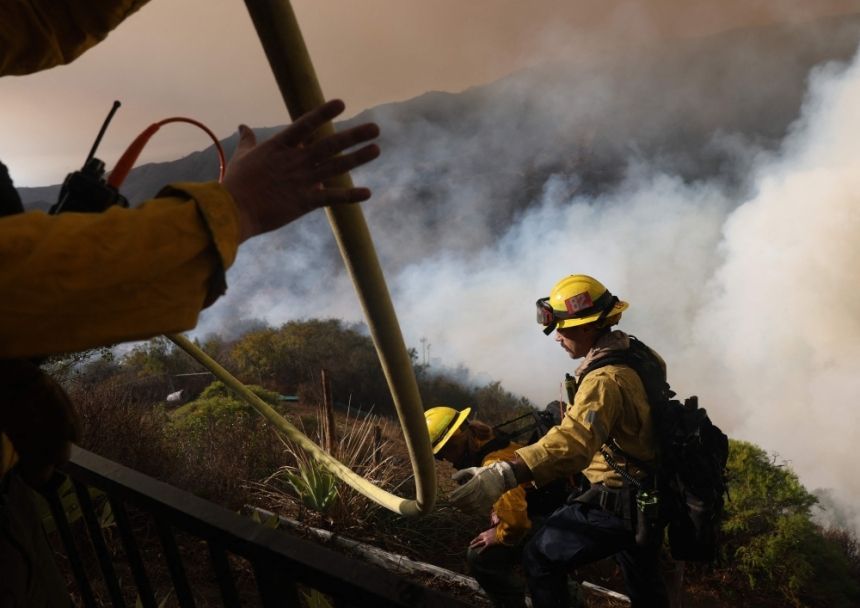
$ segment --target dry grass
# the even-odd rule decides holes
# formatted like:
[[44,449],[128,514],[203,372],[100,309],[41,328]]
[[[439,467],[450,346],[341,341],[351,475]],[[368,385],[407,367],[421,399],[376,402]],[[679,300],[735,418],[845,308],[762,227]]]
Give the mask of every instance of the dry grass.
[[[299,416],[298,425],[301,430],[329,453],[359,475],[385,489],[391,490],[403,474],[402,466],[393,455],[391,437],[395,432],[391,422],[374,415],[360,415],[349,411],[338,419],[330,417],[320,406],[310,422],[306,416]],[[299,495],[294,487],[285,481],[285,477],[318,467],[311,456],[300,446],[287,438],[278,436],[290,460],[255,487],[255,497],[270,510],[293,514],[298,510],[298,519],[314,525],[325,524],[327,528],[337,527],[341,531],[370,524],[381,507],[346,484],[339,483],[337,501],[324,513],[316,513],[306,508],[306,497]],[[331,429],[329,421],[333,419],[338,420]]]
[[78,413],[80,424],[80,445],[86,449],[157,478],[165,479],[175,470],[177,454],[165,435],[164,430],[167,420],[165,410],[138,402],[122,387],[104,383],[91,387],[73,387],[68,391]]
[[[419,518],[407,518],[391,513],[345,484],[338,484],[338,498],[334,505],[324,513],[315,512],[307,508],[302,499],[284,480],[284,473],[296,473],[303,466],[309,466],[309,456],[298,446],[287,440],[283,440],[290,460],[262,483],[254,485],[253,501],[255,505],[313,526],[326,529],[398,554],[402,554],[461,572],[465,571],[465,548],[472,537],[485,526],[484,518],[465,515],[442,504],[431,513]],[[385,490],[405,497],[414,496],[415,491],[410,464],[405,457],[406,449],[399,426],[389,420],[372,415],[362,415],[349,412],[337,417],[335,439],[330,443],[332,455],[356,472]],[[300,429],[312,428],[308,435],[322,445],[326,444],[326,414],[318,407],[310,421],[306,414],[299,417]],[[442,467],[442,487],[449,488],[450,471]]]

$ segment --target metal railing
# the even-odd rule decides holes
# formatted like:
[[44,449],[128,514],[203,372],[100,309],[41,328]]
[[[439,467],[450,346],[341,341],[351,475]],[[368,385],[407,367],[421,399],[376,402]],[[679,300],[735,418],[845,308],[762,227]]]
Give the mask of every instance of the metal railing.
[[[69,499],[56,490],[45,494],[83,606],[105,605],[96,599],[95,584],[113,606],[159,607],[150,573],[137,533],[142,525],[132,526],[128,511],[133,508],[136,518],[145,517],[156,532],[142,542],[158,544],[156,553],[163,560],[172,586],[172,602],[186,608],[199,605],[193,577],[189,577],[187,563],[176,534],[207,547],[209,572],[222,606],[261,605],[267,607],[301,606],[300,592],[313,589],[326,595],[325,601],[334,607],[363,606],[455,607],[468,605],[460,600],[299,537],[267,527],[224,508],[77,447],[63,472],[71,479],[81,516],[68,520]],[[252,570],[255,590],[250,600],[245,584],[241,592],[236,582],[235,557],[244,558]],[[122,572],[130,571],[130,577],[120,578],[108,542],[122,546]],[[84,558],[94,554],[98,572]],[[199,558],[191,565],[196,573],[203,567]],[[110,539],[106,540],[105,530],[111,528]],[[114,525],[120,539],[114,538]]]

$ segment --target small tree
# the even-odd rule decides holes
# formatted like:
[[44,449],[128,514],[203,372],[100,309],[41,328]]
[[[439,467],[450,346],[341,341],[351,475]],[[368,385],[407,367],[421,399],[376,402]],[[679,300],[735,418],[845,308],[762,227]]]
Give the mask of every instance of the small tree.
[[728,466],[730,477],[730,500],[727,504],[727,516],[723,528],[726,538],[724,549],[728,562],[734,562],[737,572],[745,576],[750,587],[779,595],[793,606],[856,606],[860,599],[860,583],[852,579],[848,556],[812,520],[812,510],[819,501],[805,489],[787,463],[770,458],[764,450],[750,443],[731,440]]
[[535,408],[528,399],[513,394],[505,390],[499,381],[494,381],[476,390],[476,405],[480,419],[491,424],[498,424],[512,419]]

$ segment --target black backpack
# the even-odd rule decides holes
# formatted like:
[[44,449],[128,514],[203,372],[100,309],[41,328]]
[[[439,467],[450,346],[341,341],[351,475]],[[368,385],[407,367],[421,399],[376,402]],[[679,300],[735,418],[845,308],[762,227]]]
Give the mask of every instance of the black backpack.
[[516,441],[524,445],[529,445],[535,442],[553,427],[560,424],[564,415],[565,405],[559,401],[552,401],[546,405],[544,410],[532,410],[519,416],[496,425],[492,428],[497,436],[502,436],[511,441]]
[[629,348],[597,360],[580,374],[580,382],[587,373],[607,365],[626,365],[635,370],[642,381],[650,404],[657,447],[657,467],[648,467],[623,452],[611,438],[606,443],[614,453],[619,453],[636,466],[652,472],[650,487],[658,491],[661,520],[667,524],[671,554],[676,560],[710,562],[716,557],[719,531],[724,514],[724,505],[727,488],[726,464],[728,457],[728,438],[709,418],[705,409],[698,407],[698,398],[693,396],[683,402],[676,400],[666,380],[665,371],[651,349],[631,335]]

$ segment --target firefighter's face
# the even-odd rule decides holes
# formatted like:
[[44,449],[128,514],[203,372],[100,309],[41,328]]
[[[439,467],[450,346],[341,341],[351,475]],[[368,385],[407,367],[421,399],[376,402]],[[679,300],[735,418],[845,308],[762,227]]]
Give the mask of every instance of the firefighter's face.
[[448,441],[436,455],[437,458],[448,461],[453,465],[455,469],[460,469],[475,465],[471,461],[471,453],[469,443],[469,433],[465,424]]
[[571,358],[576,359],[583,357],[587,354],[594,344],[599,332],[593,323],[565,328],[560,328],[556,330],[555,339],[564,350],[568,353]]

